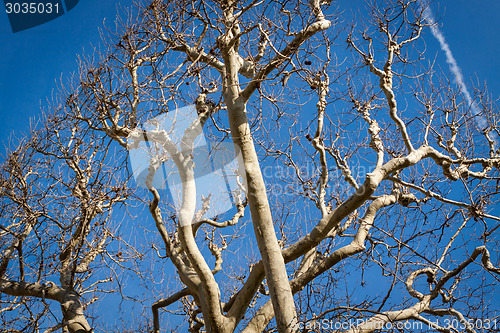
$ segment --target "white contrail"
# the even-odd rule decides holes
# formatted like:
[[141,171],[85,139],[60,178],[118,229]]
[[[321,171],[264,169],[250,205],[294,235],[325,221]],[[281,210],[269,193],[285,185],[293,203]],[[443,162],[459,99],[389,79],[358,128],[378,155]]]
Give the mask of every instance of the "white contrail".
[[[423,13],[425,19],[430,25],[431,32],[438,41],[442,50],[445,52],[447,62],[454,77],[456,82],[460,87],[462,93],[470,107],[480,129],[483,130],[488,126],[484,116],[479,116],[480,112],[479,108],[473,100],[466,85],[460,68],[457,63],[449,46],[445,39],[444,35],[436,24],[431,10],[429,6],[427,6]],[[498,136],[494,133],[493,133],[495,145],[498,146]],[[420,5],[424,8],[424,4],[421,1]]]

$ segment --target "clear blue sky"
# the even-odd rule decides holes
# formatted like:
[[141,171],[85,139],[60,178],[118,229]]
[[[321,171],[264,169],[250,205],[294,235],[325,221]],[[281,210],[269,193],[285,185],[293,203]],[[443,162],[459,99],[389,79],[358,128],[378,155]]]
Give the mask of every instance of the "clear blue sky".
[[[12,133],[20,137],[27,131],[30,117],[37,117],[40,113],[40,105],[45,105],[60,78],[67,79],[71,73],[77,70],[76,55],[81,54],[92,54],[92,45],[98,45],[99,41],[98,27],[102,27],[104,18],[108,27],[114,27],[114,22],[119,6],[128,7],[133,0],[113,1],[81,0],[75,8],[59,18],[37,27],[16,33],[12,33],[7,16],[4,10],[0,14],[0,36],[1,44],[0,61],[2,68],[0,75],[0,111],[3,130],[0,135],[0,151],[4,151],[4,144]],[[438,6],[434,3],[433,8],[436,19],[440,18],[441,29],[466,79],[477,76],[480,82],[487,81],[494,99],[500,97],[500,40],[500,21],[498,17],[500,10],[500,0],[455,0],[443,2]],[[440,49],[434,41],[428,44],[429,51],[436,52]],[[444,53],[439,52],[440,60],[444,62]],[[342,3],[342,7],[347,7],[348,3]]]

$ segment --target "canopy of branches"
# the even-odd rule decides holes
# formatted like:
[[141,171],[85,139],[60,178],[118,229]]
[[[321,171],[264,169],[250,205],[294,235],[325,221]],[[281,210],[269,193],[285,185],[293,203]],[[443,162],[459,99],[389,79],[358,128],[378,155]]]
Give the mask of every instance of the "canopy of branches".
[[417,331],[413,325],[440,332],[499,330],[499,213],[500,148],[497,105],[491,100],[485,87],[468,88],[448,78],[447,70],[434,62],[436,50],[428,50],[425,43],[437,29],[427,2],[412,0],[367,1],[357,12],[340,10],[333,1],[201,0],[139,2],[104,38],[105,48],[88,59],[81,59],[79,73],[63,85],[38,126],[5,157],[0,176],[0,305],[1,332],[153,332],[168,331],[213,332],[378,331]]

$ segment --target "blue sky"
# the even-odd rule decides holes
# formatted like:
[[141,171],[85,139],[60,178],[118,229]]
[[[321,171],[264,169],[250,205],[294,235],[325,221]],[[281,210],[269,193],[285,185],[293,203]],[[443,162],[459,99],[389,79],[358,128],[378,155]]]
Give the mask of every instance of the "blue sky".
[[[47,99],[56,88],[56,83],[60,78],[67,79],[77,68],[76,56],[80,54],[91,54],[93,46],[98,46],[100,38],[98,28],[102,27],[104,18],[108,27],[114,27],[114,21],[120,6],[127,7],[133,0],[113,1],[81,0],[75,8],[59,18],[37,27],[16,33],[12,33],[5,10],[0,15],[0,35],[1,45],[0,62],[2,66],[0,73],[0,111],[3,129],[0,135],[0,151],[4,152],[4,144],[13,132],[19,138],[28,130],[29,119],[40,115],[40,105],[47,105]],[[487,81],[494,99],[500,97],[500,68],[499,64],[500,42],[498,35],[500,31],[500,21],[497,16],[500,11],[500,0],[455,0],[443,1],[441,5],[433,4],[433,11],[441,26],[441,29],[466,80],[477,77],[480,82]],[[429,40],[428,51],[439,52],[440,60],[444,62],[444,53],[440,51],[437,42]]]

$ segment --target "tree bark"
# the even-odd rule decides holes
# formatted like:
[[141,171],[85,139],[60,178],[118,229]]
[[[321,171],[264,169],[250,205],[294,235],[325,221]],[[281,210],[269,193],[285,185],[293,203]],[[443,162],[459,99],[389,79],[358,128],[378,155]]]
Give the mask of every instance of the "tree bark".
[[241,158],[244,169],[247,187],[247,196],[258,246],[261,254],[271,299],[276,316],[279,332],[292,332],[296,322],[296,316],[293,296],[289,282],[285,264],[275,231],[264,182],[246,114],[246,105],[241,101],[226,100],[227,103],[232,136],[237,149],[241,152]]
[[46,284],[34,283],[0,280],[0,292],[13,296],[38,297],[38,298],[54,300],[60,302],[65,324],[70,333],[90,333],[92,330],[84,315],[82,305],[79,299],[79,295],[75,292],[66,290],[51,283]]

